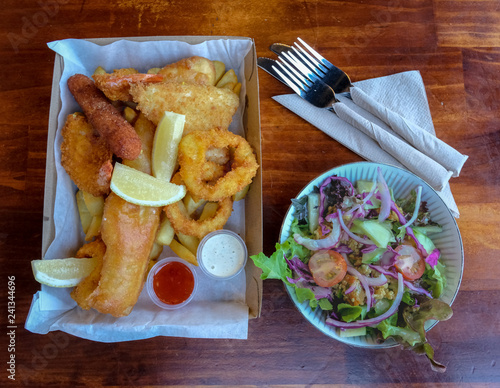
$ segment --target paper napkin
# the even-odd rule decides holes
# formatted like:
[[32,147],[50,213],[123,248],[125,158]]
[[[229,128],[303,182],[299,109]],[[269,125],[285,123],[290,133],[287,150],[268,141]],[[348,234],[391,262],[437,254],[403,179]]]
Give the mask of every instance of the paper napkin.
[[[401,116],[409,122],[435,136],[435,131],[422,78],[418,71],[409,71],[388,76],[356,82],[354,85],[367,95],[373,97],[382,105]],[[316,107],[304,100],[296,94],[273,96],[272,98],[287,108],[362,157],[373,162],[384,163],[407,169],[402,161],[396,159],[381,148],[377,142],[370,137],[339,118],[336,114],[326,109]],[[370,113],[356,105],[352,100],[342,95],[337,96],[339,101],[369,121],[379,126],[393,135],[403,140],[403,138],[396,133],[385,123]],[[437,192],[455,217],[459,218],[459,211],[449,187],[449,183],[445,183],[443,188]],[[416,174],[425,180],[433,172],[424,170],[420,175],[417,170]]]

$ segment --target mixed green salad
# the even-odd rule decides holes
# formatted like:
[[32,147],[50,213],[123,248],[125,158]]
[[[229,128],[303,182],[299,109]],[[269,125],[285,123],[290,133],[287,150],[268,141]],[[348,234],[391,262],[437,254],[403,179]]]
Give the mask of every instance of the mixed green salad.
[[440,252],[433,243],[432,235],[441,231],[442,227],[431,220],[426,204],[421,198],[421,186],[416,187],[407,198],[395,199],[379,168],[373,181],[363,181],[351,182],[345,178],[334,175],[327,178],[310,193],[292,201],[294,214],[289,236],[285,242],[276,244],[276,251],[269,257],[261,253],[251,257],[256,266],[262,268],[262,279],[279,279],[294,290],[299,303],[308,302],[312,309],[320,309],[324,312],[326,324],[339,329],[339,336],[344,337],[374,334],[382,341],[391,337],[402,345],[428,357],[434,370],[443,372],[446,368],[434,360],[434,352],[427,340],[424,325],[428,319],[445,320],[452,316],[450,305],[438,300],[446,284]]

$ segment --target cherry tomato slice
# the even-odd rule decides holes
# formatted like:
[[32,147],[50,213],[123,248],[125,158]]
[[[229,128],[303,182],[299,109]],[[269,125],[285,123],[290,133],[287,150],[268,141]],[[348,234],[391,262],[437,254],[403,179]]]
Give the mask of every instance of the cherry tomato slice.
[[323,250],[315,253],[309,260],[308,266],[317,285],[323,287],[331,287],[341,282],[346,274],[347,270],[347,264],[344,258],[337,252],[330,250]]
[[419,252],[414,246],[408,245],[400,245],[394,250],[401,256],[398,256],[395,265],[396,269],[401,273],[406,280],[413,281],[419,279],[423,274],[425,270],[425,261]]

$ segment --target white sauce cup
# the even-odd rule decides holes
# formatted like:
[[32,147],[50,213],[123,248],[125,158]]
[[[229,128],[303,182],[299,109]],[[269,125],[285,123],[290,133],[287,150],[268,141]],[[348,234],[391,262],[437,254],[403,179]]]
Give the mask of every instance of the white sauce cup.
[[208,276],[215,279],[219,279],[223,280],[232,278],[239,274],[243,269],[247,261],[248,254],[246,245],[242,238],[237,234],[229,230],[217,230],[206,235],[201,241],[197,250],[197,257],[198,263],[203,272]]

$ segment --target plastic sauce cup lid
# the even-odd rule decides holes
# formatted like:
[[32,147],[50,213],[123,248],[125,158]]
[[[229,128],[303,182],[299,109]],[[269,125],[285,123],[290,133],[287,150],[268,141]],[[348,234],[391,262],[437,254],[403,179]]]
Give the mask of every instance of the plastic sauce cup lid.
[[234,277],[240,273],[246,265],[248,253],[246,245],[242,238],[237,234],[229,230],[217,230],[206,235],[201,241],[198,247],[197,254],[198,263],[203,272],[211,278],[220,279],[229,279]]
[[[198,284],[197,274],[193,267],[185,261],[179,258],[167,258],[159,261],[151,268],[146,281],[146,285],[147,291],[152,301],[158,306],[165,309],[178,309],[188,304],[193,298],[196,292]],[[185,282],[174,286],[168,287],[172,283],[167,280],[172,277],[178,281]],[[166,296],[171,299],[172,303],[165,303]],[[157,288],[158,294],[155,291],[155,279]]]

